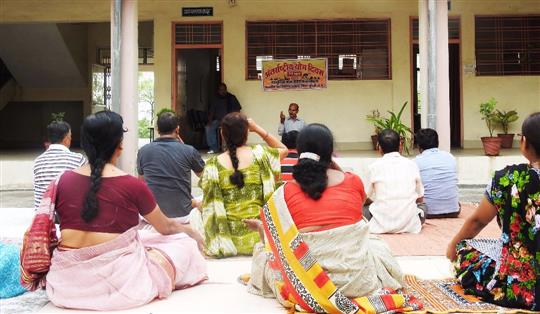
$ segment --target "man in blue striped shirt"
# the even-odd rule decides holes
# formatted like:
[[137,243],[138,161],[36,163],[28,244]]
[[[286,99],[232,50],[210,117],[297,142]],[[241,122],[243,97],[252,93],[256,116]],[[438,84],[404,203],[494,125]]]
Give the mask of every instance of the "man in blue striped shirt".
[[50,183],[59,175],[65,171],[77,168],[85,164],[86,160],[82,154],[69,151],[71,143],[71,129],[69,123],[62,121],[54,121],[47,126],[47,133],[50,144],[47,150],[35,159],[33,168],[34,178],[33,177],[35,206],[36,210],[41,201],[43,195]]
[[426,218],[451,218],[458,217],[460,210],[458,195],[458,183],[456,161],[454,157],[449,153],[438,149],[439,142],[437,131],[428,128],[420,129],[416,134],[416,140],[420,153],[415,159],[415,161],[420,171],[421,179],[424,186],[424,201],[427,207],[426,214]]

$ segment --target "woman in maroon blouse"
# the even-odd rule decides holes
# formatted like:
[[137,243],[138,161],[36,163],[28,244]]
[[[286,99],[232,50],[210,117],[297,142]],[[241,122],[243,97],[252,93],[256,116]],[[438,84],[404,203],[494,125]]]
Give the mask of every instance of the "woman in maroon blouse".
[[[144,182],[124,172],[114,165],[122,151],[123,127],[122,116],[110,111],[102,111],[84,118],[81,142],[88,159],[89,164],[63,174],[58,181],[55,208],[60,220],[61,241],[52,258],[50,270],[46,277],[48,298],[57,306],[70,308],[96,310],[118,310],[142,305],[155,299],[167,297],[173,290],[195,285],[206,279],[206,267],[204,259],[200,252],[202,248],[202,238],[197,232],[166,217],[157,205],[152,194]],[[157,231],[137,230],[140,213]]]

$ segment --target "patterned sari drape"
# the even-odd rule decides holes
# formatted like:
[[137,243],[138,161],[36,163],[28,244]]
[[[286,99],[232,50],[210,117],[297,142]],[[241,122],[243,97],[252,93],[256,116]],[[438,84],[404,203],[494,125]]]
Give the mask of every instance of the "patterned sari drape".
[[[200,228],[204,229],[205,241],[206,246],[205,253],[210,256],[221,257],[234,256],[239,253],[232,239],[233,230],[232,232],[228,217],[227,210],[224,205],[224,199],[220,185],[220,175],[217,158],[211,158],[206,164],[201,178],[200,185],[204,192],[202,215],[190,215],[192,220],[202,220]],[[252,147],[254,162],[258,164],[260,171],[259,175],[262,183],[262,195],[258,196],[263,198],[264,202],[271,196],[276,187],[276,178],[279,178],[280,172],[280,167],[279,156],[277,150],[261,145],[256,145]],[[244,236],[237,229],[234,233],[237,238]],[[246,229],[246,232],[253,233],[253,232]],[[199,225],[198,221],[193,224]],[[246,233],[245,237],[250,237]],[[246,218],[254,218],[252,217],[243,217]]]
[[21,285],[31,292],[46,285],[45,277],[50,268],[52,253],[58,243],[54,221],[54,214],[56,198],[57,186],[61,176],[56,179],[52,181],[43,195],[41,202],[34,217],[31,225],[25,233],[22,244],[20,263],[21,269]]
[[262,210],[261,217],[266,235],[267,243],[271,252],[269,259],[269,266],[274,273],[276,290],[279,295],[278,299],[285,306],[300,312],[333,313],[385,313],[408,311],[421,309],[422,305],[411,296],[398,293],[390,289],[382,289],[376,295],[348,298],[338,289],[312,254],[308,245],[298,231],[286,206],[283,194],[283,186],[274,193]]

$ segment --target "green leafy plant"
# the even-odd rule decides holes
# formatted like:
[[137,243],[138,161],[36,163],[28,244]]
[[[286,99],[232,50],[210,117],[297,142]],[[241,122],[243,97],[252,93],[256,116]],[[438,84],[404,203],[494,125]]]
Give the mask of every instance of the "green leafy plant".
[[367,116],[367,120],[373,123],[375,127],[379,132],[385,129],[391,129],[397,132],[403,140],[404,148],[405,152],[409,155],[409,150],[412,146],[412,132],[411,128],[406,125],[401,121],[401,117],[406,106],[407,106],[408,102],[405,102],[402,106],[397,114],[393,111],[388,111],[390,117],[385,117],[370,115]]
[[59,122],[64,121],[65,113],[66,112],[57,112],[55,113],[51,113],[51,122]]
[[512,123],[518,120],[519,116],[515,110],[505,111],[501,111],[497,109],[495,112],[493,119],[497,126],[499,126],[502,130],[504,134],[508,134],[509,126]]
[[159,119],[159,117],[162,113],[169,112],[175,113],[175,111],[171,109],[167,108],[162,108],[164,109],[159,110],[156,115],[156,117],[158,117]]
[[374,129],[375,134],[379,134],[381,130],[379,126],[375,124],[374,122],[376,119],[380,119],[380,114],[379,110],[375,109],[370,111],[372,112],[366,116],[366,119],[371,122],[374,123]]
[[496,113],[495,108],[497,104],[497,101],[492,97],[487,101],[483,103],[480,104],[480,113],[482,116],[482,120],[484,120],[489,131],[490,135],[490,137],[493,137],[493,132],[495,128],[496,124],[496,117],[495,119]]
[[147,118],[142,118],[144,119],[138,120],[138,137],[141,138],[149,138],[150,136],[150,132],[149,127],[151,127],[151,123],[150,122]]

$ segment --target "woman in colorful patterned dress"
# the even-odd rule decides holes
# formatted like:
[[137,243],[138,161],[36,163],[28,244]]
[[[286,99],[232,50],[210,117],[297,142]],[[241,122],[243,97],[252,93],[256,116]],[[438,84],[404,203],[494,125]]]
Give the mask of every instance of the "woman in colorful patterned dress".
[[[530,162],[527,164],[511,165],[495,173],[483,199],[474,214],[468,218],[461,229],[448,246],[447,257],[454,262],[458,279],[466,292],[482,297],[485,301],[502,306],[532,310],[540,310],[540,227],[540,112],[531,114],[523,123],[520,147],[523,156]],[[502,229],[502,234],[499,240],[477,240],[473,238],[496,216]]]
[[[251,255],[255,244],[260,240],[258,233],[249,230],[243,222],[243,219],[258,218],[260,210],[274,191],[280,175],[280,162],[287,154],[288,150],[280,141],[242,113],[235,112],[227,115],[223,118],[221,126],[222,136],[227,148],[225,152],[207,161],[201,177],[200,185],[203,191],[202,211],[194,210],[190,216],[190,223],[204,235],[206,244],[205,253],[210,256],[217,257],[225,257],[239,255]],[[246,145],[248,132],[253,132],[259,135],[268,145],[258,145],[250,146]]]

